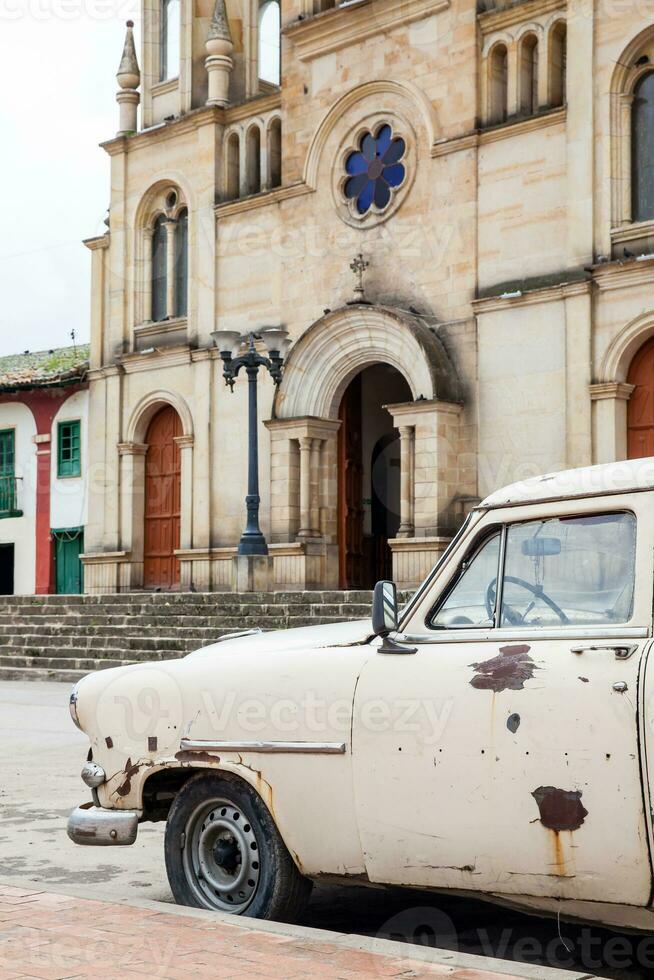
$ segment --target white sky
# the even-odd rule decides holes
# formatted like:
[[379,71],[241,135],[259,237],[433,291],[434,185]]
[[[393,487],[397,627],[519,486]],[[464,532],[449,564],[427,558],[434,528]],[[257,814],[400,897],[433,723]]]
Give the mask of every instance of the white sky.
[[0,0],[0,266],[0,355],[29,350],[35,351],[71,344],[70,332],[73,328],[80,343],[89,339],[90,254],[80,241],[106,231],[103,223],[109,199],[109,158],[97,144],[114,136],[118,125],[115,75],[121,55],[126,19],[136,20],[137,53],[140,49],[138,0]]

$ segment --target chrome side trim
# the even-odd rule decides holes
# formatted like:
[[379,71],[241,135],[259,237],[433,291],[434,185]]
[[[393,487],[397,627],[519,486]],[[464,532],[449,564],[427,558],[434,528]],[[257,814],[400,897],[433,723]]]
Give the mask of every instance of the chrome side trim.
[[235,752],[277,753],[313,754],[345,754],[346,748],[345,743],[339,742],[279,741],[230,741],[194,740],[185,738],[180,741],[180,747],[182,751],[212,751]]
[[546,629],[503,629],[449,630],[435,631],[429,634],[402,634],[393,636],[396,642],[423,645],[483,641],[498,642],[532,640],[638,639],[649,637],[649,630],[645,627],[586,627],[588,628]]
[[140,812],[135,810],[112,810],[99,807],[86,803],[72,811],[68,819],[67,832],[70,839],[75,843],[81,845],[110,846],[131,845],[136,841]]

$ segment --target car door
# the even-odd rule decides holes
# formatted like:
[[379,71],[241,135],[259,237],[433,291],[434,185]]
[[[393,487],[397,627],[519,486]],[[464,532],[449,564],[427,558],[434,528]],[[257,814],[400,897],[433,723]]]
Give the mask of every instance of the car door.
[[[434,592],[411,614],[397,653],[380,653],[365,665],[357,686],[352,729],[357,812],[368,875],[372,881],[645,905],[650,897],[651,876],[638,740],[638,678],[651,627],[652,523],[641,498],[612,498],[610,507],[583,500],[568,514],[553,504],[535,516],[533,507],[490,514],[459,551],[464,557],[439,576]],[[633,587],[636,567],[640,587]]]

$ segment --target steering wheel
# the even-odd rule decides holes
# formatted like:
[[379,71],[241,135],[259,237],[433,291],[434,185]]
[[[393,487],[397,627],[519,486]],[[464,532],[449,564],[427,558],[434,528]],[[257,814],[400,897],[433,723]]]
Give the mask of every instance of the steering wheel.
[[[556,602],[543,591],[542,587],[535,586],[523,579],[506,575],[504,581],[520,586],[545,603],[558,617],[563,625],[569,625],[569,619]],[[486,591],[485,600],[486,609],[489,619],[493,618],[496,593],[497,576],[490,581]],[[533,601],[523,614],[519,614],[508,605],[503,610],[504,614],[512,625],[520,625],[524,622],[524,618],[533,607]]]

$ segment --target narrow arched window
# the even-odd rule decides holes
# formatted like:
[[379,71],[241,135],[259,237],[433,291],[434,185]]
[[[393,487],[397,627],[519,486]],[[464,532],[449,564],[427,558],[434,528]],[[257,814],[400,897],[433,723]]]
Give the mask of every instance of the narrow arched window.
[[654,72],[650,72],[639,80],[634,90],[634,97],[632,109],[632,217],[634,221],[654,220]]
[[226,193],[227,199],[232,200],[240,197],[240,141],[237,133],[231,133],[227,142],[227,162],[226,185]]
[[184,208],[178,215],[175,239],[175,313],[177,317],[187,316],[188,298],[188,211]]
[[160,81],[174,78],[179,75],[180,57],[180,37],[181,29],[180,18],[181,14],[180,7],[180,0],[162,0],[161,15],[160,58]]
[[258,31],[258,73],[261,80],[276,85],[280,85],[280,6],[278,0],[268,0],[261,5],[259,12]]
[[490,123],[500,123],[505,121],[507,117],[507,99],[508,57],[507,47],[503,44],[497,44],[491,52],[489,69]]
[[549,78],[549,97],[550,105],[554,107],[564,105],[566,101],[566,63],[567,31],[565,22],[559,22],[553,27],[550,39]]
[[247,194],[253,194],[258,193],[261,188],[260,152],[261,142],[260,131],[257,125],[253,125],[247,133],[246,152],[247,182]]
[[153,321],[161,321],[167,318],[167,241],[166,218],[160,214],[155,221],[152,242],[152,306],[151,315]]
[[270,125],[268,136],[269,138],[268,150],[270,174],[270,187],[276,187],[281,185],[281,119],[275,117]]
[[522,113],[529,115],[538,111],[538,41],[535,35],[529,34],[522,41],[520,47],[520,108]]

